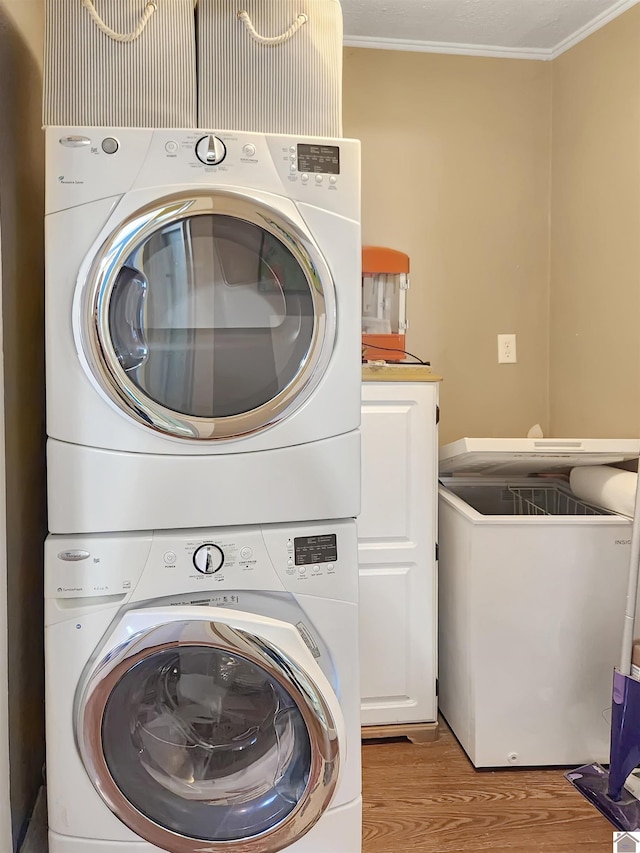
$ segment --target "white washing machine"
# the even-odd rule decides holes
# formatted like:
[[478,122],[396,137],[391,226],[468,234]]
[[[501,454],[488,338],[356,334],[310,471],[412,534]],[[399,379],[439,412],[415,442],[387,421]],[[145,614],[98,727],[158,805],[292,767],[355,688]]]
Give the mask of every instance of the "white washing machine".
[[83,533],[281,522],[356,516],[360,506],[360,150],[358,142],[227,132],[212,134],[191,130],[47,128],[46,268],[47,408],[50,530],[55,533]]
[[357,637],[357,547],[355,521],[300,525],[47,538],[45,554],[47,757],[50,853],[142,853],[164,850],[174,853],[361,853],[360,731]]

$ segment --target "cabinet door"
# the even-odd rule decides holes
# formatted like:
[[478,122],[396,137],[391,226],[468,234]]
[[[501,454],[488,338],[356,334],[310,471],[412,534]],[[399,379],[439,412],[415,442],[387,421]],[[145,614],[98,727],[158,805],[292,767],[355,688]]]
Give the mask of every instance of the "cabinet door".
[[435,552],[437,499],[437,432],[436,419],[438,388],[436,383],[408,383],[368,382],[363,384],[362,421],[363,472],[362,512],[359,520],[361,689],[363,725],[434,721],[437,715],[436,684],[437,601]]

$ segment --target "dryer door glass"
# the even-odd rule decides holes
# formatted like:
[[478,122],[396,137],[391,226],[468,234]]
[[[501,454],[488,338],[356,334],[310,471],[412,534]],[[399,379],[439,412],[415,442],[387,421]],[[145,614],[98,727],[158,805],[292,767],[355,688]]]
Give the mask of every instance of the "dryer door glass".
[[263,668],[231,651],[197,646],[185,646],[158,651],[140,661],[119,680],[106,703],[102,725],[102,747],[109,773],[124,796],[137,810],[158,825],[179,834],[203,840],[221,842],[244,840],[276,828],[300,803],[307,788],[312,761],[309,734],[301,711],[284,686]]
[[333,302],[329,299],[329,328],[327,324],[327,290],[332,294],[331,278],[291,226],[238,201],[218,206],[196,198],[193,205],[182,205],[178,215],[164,215],[164,207],[145,217],[141,225],[113,238],[118,263],[98,266],[89,313],[97,322],[88,329],[97,333],[97,340],[89,341],[98,375],[112,397],[148,426],[189,438],[224,438],[240,435],[268,426],[305,397],[327,344],[327,332],[333,328]]

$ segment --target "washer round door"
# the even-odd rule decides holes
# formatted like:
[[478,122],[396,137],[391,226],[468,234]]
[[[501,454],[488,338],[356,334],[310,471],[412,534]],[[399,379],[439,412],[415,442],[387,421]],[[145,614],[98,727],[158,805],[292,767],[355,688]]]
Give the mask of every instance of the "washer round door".
[[140,423],[159,432],[188,440],[210,440],[240,437],[269,427],[302,405],[322,377],[333,348],[336,325],[335,291],[332,276],[318,249],[299,225],[256,199],[231,191],[185,193],[164,197],[126,219],[103,243],[82,286],[81,343],[93,375],[113,404]]
[[[116,647],[96,666],[79,700],[78,743],[88,773],[104,802],[137,836],[173,853],[191,853],[223,850],[227,853],[273,853],[291,845],[315,824],[331,801],[339,776],[341,718],[318,685],[324,678],[293,626],[270,619],[261,634],[246,630],[246,617],[258,626],[260,618],[230,612],[228,623],[220,612],[198,618],[180,618],[139,631]],[[130,616],[154,617],[154,611],[134,611]],[[278,646],[267,638],[277,625]],[[245,629],[230,624],[232,619]]]

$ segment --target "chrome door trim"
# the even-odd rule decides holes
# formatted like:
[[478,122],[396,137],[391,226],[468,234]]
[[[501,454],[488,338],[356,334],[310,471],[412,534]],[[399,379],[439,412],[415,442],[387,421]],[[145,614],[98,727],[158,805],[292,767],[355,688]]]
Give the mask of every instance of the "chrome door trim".
[[[336,721],[321,692],[299,664],[265,639],[226,624],[204,619],[200,621],[190,619],[155,626],[135,635],[106,655],[94,670],[78,702],[76,738],[79,750],[88,775],[97,791],[111,811],[140,838],[172,853],[274,853],[289,846],[308,832],[328,808],[338,781],[341,760]],[[311,768],[305,791],[295,808],[275,827],[250,838],[233,841],[210,841],[184,836],[160,825],[140,812],[121,792],[110,773],[102,747],[102,721],[109,697],[121,678],[138,663],[156,652],[185,647],[207,647],[239,655],[263,669],[283,686],[293,699],[305,722],[311,745]]]
[[[226,190],[180,192],[160,198],[125,219],[105,241],[96,254],[83,286],[81,328],[82,346],[93,374],[104,391],[115,404],[139,423],[165,435],[198,441],[235,438],[255,433],[280,421],[307,399],[322,377],[330,359],[336,332],[336,302],[333,278],[319,250],[291,219],[250,195]],[[284,244],[300,265],[310,290],[314,314],[312,340],[306,356],[293,380],[269,402],[248,412],[221,418],[204,418],[177,413],[148,397],[127,375],[120,365],[109,333],[109,307],[111,295],[120,269],[134,249],[159,229],[188,217],[208,214],[223,215],[247,221],[267,231]]]

